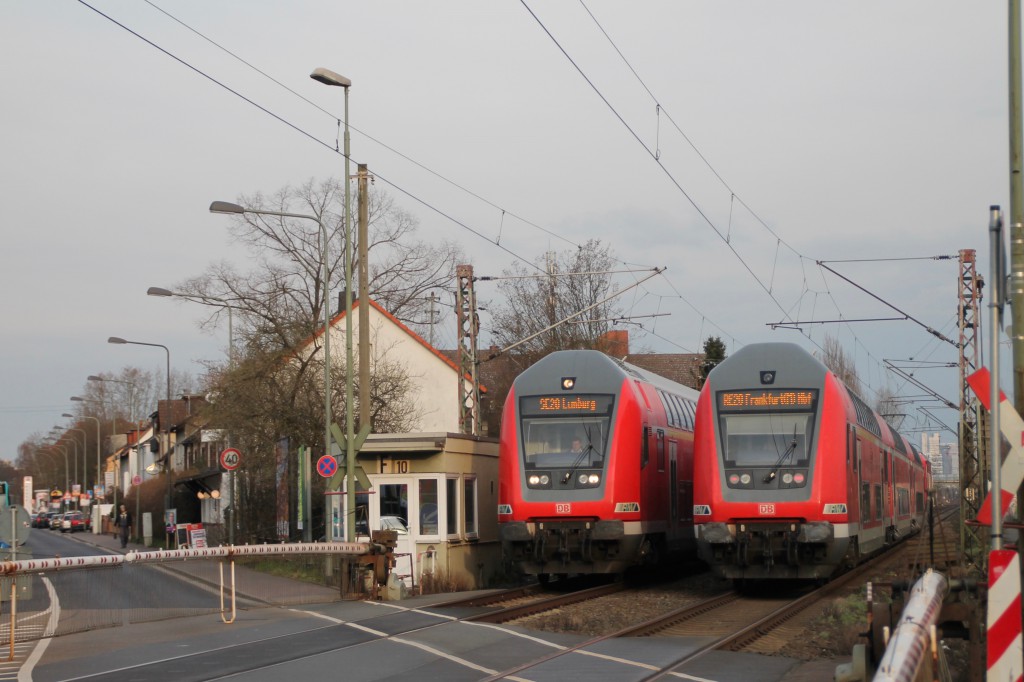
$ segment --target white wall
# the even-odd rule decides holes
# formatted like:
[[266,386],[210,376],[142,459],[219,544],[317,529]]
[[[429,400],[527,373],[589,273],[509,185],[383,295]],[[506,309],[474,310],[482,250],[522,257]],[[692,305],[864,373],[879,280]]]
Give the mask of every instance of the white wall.
[[[400,367],[409,377],[415,388],[412,395],[408,396],[415,404],[414,410],[419,416],[417,422],[409,426],[408,431],[435,432],[459,432],[458,371],[431,349],[427,343],[392,318],[382,313],[375,306],[369,306],[371,372],[382,362]],[[345,368],[346,353],[344,317],[337,318],[331,330],[330,347],[332,367]],[[358,346],[359,322],[357,308],[353,313],[353,359],[357,364],[359,355]]]

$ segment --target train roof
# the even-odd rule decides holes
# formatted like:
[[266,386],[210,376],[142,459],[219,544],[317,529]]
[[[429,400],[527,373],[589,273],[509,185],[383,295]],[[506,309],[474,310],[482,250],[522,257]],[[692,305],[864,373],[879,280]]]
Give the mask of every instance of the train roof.
[[608,390],[609,384],[614,384],[616,389],[623,379],[628,376],[648,383],[655,387],[695,401],[700,394],[696,390],[634,365],[612,357],[600,351],[583,349],[555,351],[537,361],[516,378],[514,385],[518,394],[524,388],[530,392],[534,390],[533,386],[540,382],[549,384],[552,377],[573,376],[576,380],[576,390],[581,391]]
[[[713,368],[708,378],[709,382],[735,386],[745,384],[751,388],[757,386],[759,381],[763,385],[773,384],[777,378],[786,382],[786,385],[803,384],[808,386],[821,385],[829,371],[823,363],[799,345],[789,342],[767,342],[744,345]],[[772,375],[766,378],[767,372]]]
[[712,370],[708,378],[708,384],[750,388],[758,387],[758,381],[763,386],[780,385],[788,387],[801,386],[823,386],[827,376],[831,376],[846,393],[856,414],[858,424],[870,431],[896,450],[911,459],[921,462],[928,461],[913,446],[911,442],[898,432],[820,360],[801,346],[790,342],[765,342],[745,345],[728,357]]

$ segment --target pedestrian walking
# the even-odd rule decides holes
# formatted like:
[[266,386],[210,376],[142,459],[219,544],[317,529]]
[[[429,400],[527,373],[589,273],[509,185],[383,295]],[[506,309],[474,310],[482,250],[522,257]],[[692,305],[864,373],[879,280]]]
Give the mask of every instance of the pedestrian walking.
[[119,532],[121,547],[126,549],[132,523],[132,515],[127,511],[126,506],[122,504],[119,512],[115,518],[114,523]]

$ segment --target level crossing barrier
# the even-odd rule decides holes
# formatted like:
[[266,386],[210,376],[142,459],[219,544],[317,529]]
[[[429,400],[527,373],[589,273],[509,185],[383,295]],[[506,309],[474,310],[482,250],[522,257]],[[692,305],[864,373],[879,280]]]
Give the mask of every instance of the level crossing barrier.
[[[370,542],[327,542],[323,543],[291,543],[129,552],[125,554],[9,561],[0,562],[0,644],[9,642],[13,658],[14,643],[96,629],[181,617],[219,614],[224,622],[233,622],[238,608],[244,609],[329,602],[365,595],[346,588],[363,583],[355,579],[371,565],[381,565],[379,557],[387,549]],[[343,585],[341,568],[347,563],[351,582]]]

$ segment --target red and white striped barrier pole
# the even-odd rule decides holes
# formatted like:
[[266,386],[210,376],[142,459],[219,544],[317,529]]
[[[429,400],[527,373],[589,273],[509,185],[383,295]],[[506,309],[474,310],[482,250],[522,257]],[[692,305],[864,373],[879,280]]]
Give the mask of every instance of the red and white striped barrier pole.
[[1021,607],[1021,578],[1019,558],[1015,550],[1000,549],[991,551],[989,557],[989,575],[987,617],[987,682],[1020,682],[1024,677],[1024,648],[1022,644]]

